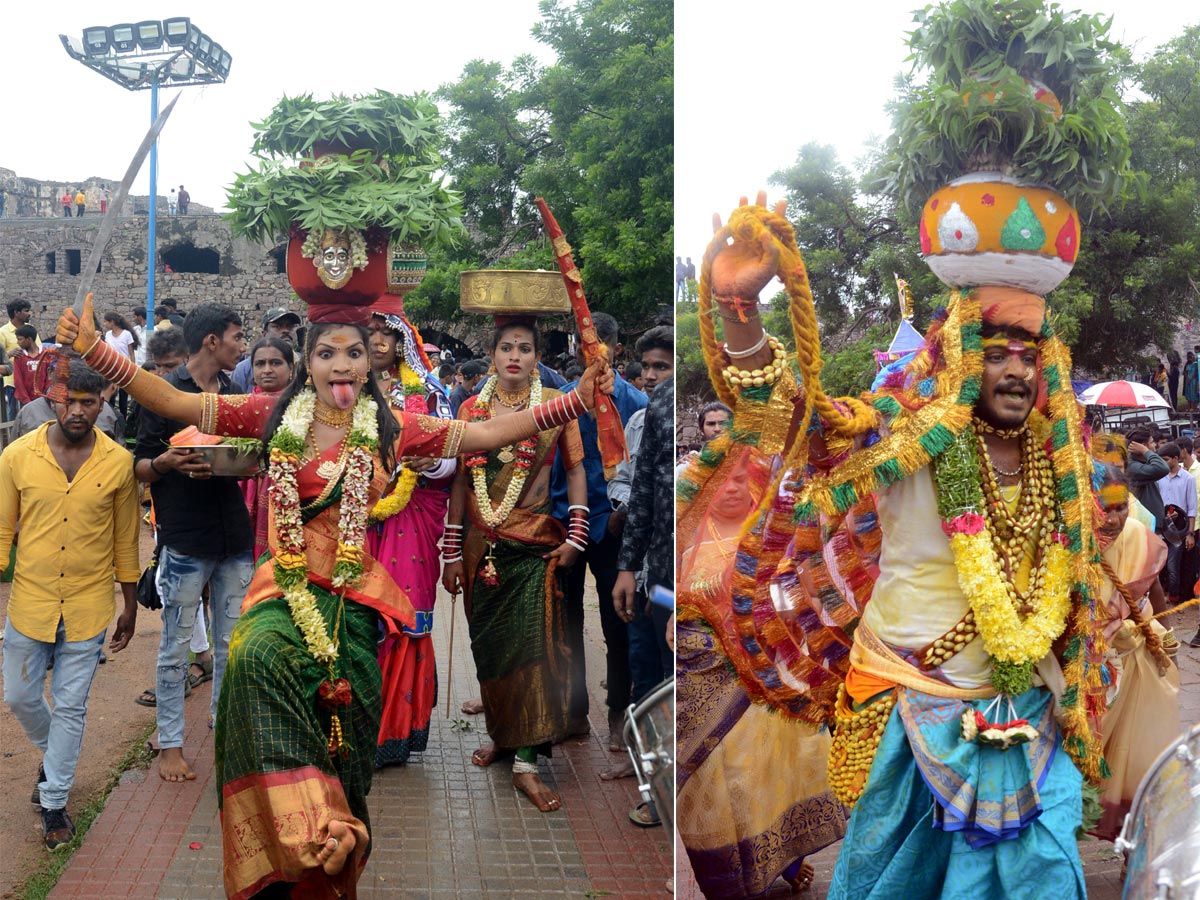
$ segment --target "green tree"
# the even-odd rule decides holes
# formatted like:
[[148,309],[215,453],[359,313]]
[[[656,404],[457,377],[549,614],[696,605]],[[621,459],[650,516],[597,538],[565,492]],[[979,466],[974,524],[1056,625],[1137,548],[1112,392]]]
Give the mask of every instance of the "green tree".
[[580,0],[573,8],[555,0],[542,0],[542,21],[534,27],[534,35],[556,51],[559,61],[545,72],[538,88],[551,115],[551,134],[563,144],[564,156],[537,163],[524,182],[528,190],[546,197],[576,250],[589,298],[633,329],[648,324],[656,310],[670,304],[672,285],[673,210],[673,4],[659,0]]
[[1139,362],[1143,348],[1153,344],[1165,351],[1174,344],[1181,320],[1197,314],[1197,283],[1200,279],[1200,251],[1196,236],[1200,227],[1200,199],[1197,194],[1200,178],[1200,26],[1193,26],[1132,69],[1130,98],[1127,103],[1126,124],[1131,143],[1133,168],[1146,176],[1144,193],[1130,198],[1106,218],[1098,218],[1085,226],[1079,259],[1071,277],[1049,298],[1054,308],[1067,307],[1061,318],[1078,318],[1067,335],[1076,366],[1098,376],[1115,373]]
[[649,325],[655,312],[670,303],[673,202],[673,5],[655,0],[580,0],[573,4],[543,0],[533,34],[556,53],[556,61],[542,69],[531,57],[519,57],[510,67],[477,59],[467,64],[458,82],[441,86],[438,95],[449,107],[447,169],[463,198],[470,238],[455,250],[431,258],[427,284],[415,291],[412,301],[448,318],[455,314],[457,273],[463,269],[499,264],[509,268],[556,267],[531,198],[544,195],[573,247],[590,305],[614,314],[624,327],[637,330]]

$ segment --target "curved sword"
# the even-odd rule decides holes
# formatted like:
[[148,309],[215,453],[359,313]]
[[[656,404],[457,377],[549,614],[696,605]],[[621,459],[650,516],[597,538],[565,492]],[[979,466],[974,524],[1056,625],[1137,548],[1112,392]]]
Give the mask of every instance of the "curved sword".
[[[146,134],[130,162],[125,174],[105,214],[89,254],[86,266],[82,269],[73,308],[77,316],[83,316],[85,299],[89,296],[101,259],[102,253],[108,242],[115,227],[118,212],[127,198],[133,182],[151,148],[162,130],[179,97],[178,92],[159,114]],[[67,350],[60,347],[56,354],[54,378],[46,397],[53,403],[66,402],[68,395],[69,360]],[[148,277],[153,278],[154,261],[150,259]]]
[[101,259],[101,255],[115,227],[118,212],[126,199],[136,175],[171,113],[180,95],[178,93],[162,110],[151,126],[134,155],[101,223],[99,231],[90,251],[86,265],[81,272],[81,276],[73,308],[77,315],[82,315],[84,300],[92,285]]

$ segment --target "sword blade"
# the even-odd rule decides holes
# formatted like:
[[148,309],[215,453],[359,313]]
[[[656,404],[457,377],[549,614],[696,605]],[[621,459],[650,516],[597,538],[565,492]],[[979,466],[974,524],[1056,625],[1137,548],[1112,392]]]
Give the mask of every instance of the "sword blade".
[[[84,301],[94,282],[103,251],[115,227],[118,211],[126,200],[133,182],[151,148],[169,117],[179,97],[178,93],[162,110],[149,129],[133,157],[115,195],[110,203],[88,257],[87,263],[82,271],[73,308],[77,315],[82,315]],[[148,275],[153,278],[153,271]],[[151,259],[150,268],[154,264]]]

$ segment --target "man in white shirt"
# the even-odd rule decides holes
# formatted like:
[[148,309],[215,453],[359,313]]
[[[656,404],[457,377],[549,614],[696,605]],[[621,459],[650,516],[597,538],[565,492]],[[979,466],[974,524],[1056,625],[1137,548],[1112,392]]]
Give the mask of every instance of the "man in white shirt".
[[145,307],[134,307],[132,311],[133,322],[132,329],[138,339],[138,345],[135,349],[135,362],[140,367],[144,365],[148,359],[146,319]]
[[1174,442],[1169,442],[1159,447],[1159,454],[1168,464],[1168,474],[1159,480],[1157,484],[1165,508],[1164,537],[1167,541],[1168,553],[1165,570],[1168,599],[1172,605],[1180,601],[1183,553],[1191,552],[1195,545],[1197,498],[1195,478],[1182,466],[1180,446]]

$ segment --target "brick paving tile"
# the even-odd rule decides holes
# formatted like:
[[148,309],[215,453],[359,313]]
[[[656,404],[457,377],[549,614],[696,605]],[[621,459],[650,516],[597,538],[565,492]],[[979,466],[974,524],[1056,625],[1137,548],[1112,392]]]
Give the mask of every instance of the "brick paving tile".
[[[542,763],[543,778],[563,795],[563,810],[543,815],[512,787],[510,765],[503,761],[485,769],[470,764],[470,753],[486,741],[482,716],[465,717],[458,708],[478,691],[462,612],[456,625],[449,719],[446,715],[446,678],[450,604],[443,595],[434,635],[442,696],[432,720],[429,747],[404,766],[377,771],[369,801],[375,850],[358,886],[362,900],[393,898],[579,898],[589,893],[624,898],[665,898],[673,864],[670,840],[661,827],[643,830],[627,820],[628,813],[640,800],[634,779],[602,783],[598,774],[621,757],[608,752],[605,709],[598,683],[604,674],[604,652],[594,595],[589,587],[587,634],[592,733],[557,746],[551,761]],[[162,782],[154,763],[148,772],[132,772],[123,777],[50,896],[55,900],[133,897],[178,900],[219,900],[224,897],[212,738],[206,722],[211,688],[201,687],[186,702],[185,754],[192,760],[198,779],[181,785]]]
[[[1200,649],[1187,647],[1187,642],[1197,631],[1200,617],[1195,606],[1174,616],[1172,624],[1183,644],[1176,659],[1180,671],[1181,687],[1179,698],[1181,733],[1200,721]],[[1089,900],[1121,900],[1123,889],[1121,874],[1122,861],[1111,842],[1089,839],[1078,843]],[[815,867],[815,877],[811,889],[799,895],[791,894],[789,886],[780,878],[765,896],[771,898],[798,896],[807,900],[821,900],[826,897],[840,846],[840,842],[810,857],[808,861]],[[683,844],[676,835],[676,900],[700,900],[702,896],[691,869]]]

